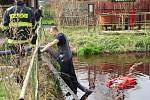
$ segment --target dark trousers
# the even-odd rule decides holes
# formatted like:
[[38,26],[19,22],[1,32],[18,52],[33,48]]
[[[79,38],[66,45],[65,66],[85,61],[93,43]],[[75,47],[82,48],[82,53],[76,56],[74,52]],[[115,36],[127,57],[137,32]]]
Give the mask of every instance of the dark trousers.
[[60,70],[62,79],[63,79],[70,88],[76,95],[77,91],[77,87],[78,83],[74,68],[73,62],[72,61],[72,57],[71,59],[65,60],[62,62],[60,62]]
[[75,94],[77,93],[77,87],[78,83],[74,68],[73,61],[72,63],[72,58],[68,59],[63,59],[59,57],[59,53],[57,53],[53,51],[50,49],[49,48],[46,52],[50,54],[50,56],[58,62],[60,66],[60,72],[61,74],[60,75],[61,77],[66,83]]
[[77,93],[77,88],[78,88],[84,92],[87,92],[87,88],[86,88],[79,83],[76,76],[73,63],[72,58],[68,59],[61,59],[59,58],[59,54],[55,52],[50,49],[49,48],[46,52],[50,54],[50,55],[53,59],[57,60],[58,64],[59,62],[60,68],[60,72],[61,74],[60,75],[61,77],[66,83],[75,94]]

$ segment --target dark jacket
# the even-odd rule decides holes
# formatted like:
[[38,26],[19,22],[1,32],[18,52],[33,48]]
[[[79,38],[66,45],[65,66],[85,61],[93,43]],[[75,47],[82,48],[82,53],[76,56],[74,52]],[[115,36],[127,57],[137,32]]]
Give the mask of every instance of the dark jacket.
[[59,42],[57,44],[58,49],[59,53],[61,59],[65,61],[66,60],[72,59],[72,53],[69,46],[69,42],[65,35],[63,33],[59,33],[55,38],[59,40]]
[[7,9],[4,14],[3,19],[3,23],[2,23],[6,30],[6,26],[9,30],[8,34],[7,32],[7,37],[11,39],[18,40],[18,39],[21,40],[25,40],[30,38],[31,36],[31,30],[35,23],[34,12],[33,13],[32,9],[29,8],[24,6],[24,4],[20,4],[13,6]]
[[43,18],[42,11],[43,10],[37,9],[36,9],[34,13],[35,17],[35,20],[38,21],[39,21],[42,16]]

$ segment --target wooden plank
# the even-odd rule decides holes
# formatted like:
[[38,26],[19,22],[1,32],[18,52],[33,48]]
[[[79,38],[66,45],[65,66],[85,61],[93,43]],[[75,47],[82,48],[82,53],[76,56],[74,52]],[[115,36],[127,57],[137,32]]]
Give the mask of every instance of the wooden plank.
[[49,58],[47,58],[43,56],[42,55],[42,59],[47,62],[45,63],[48,63],[48,66],[49,68],[53,73],[56,79],[57,78],[58,79],[60,84],[61,90],[64,90],[70,92],[70,93],[73,97],[75,100],[79,100],[76,94],[74,94],[74,93],[64,81],[60,76],[58,73],[59,73],[50,62],[48,59]]

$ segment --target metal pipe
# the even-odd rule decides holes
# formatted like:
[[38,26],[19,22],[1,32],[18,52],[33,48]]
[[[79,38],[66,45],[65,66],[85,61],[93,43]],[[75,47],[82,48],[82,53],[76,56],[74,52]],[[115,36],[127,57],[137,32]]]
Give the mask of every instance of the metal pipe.
[[[18,53],[12,50],[6,50],[4,51],[0,51],[0,56],[5,55],[13,55]],[[30,52],[32,49],[32,47],[28,46],[30,47],[25,47],[23,50],[26,52]]]

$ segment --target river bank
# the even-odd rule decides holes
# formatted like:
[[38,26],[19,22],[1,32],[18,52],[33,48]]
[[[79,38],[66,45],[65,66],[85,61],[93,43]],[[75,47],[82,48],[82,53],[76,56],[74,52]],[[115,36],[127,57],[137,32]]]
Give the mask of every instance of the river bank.
[[93,55],[103,53],[119,53],[136,52],[142,52],[149,51],[150,49],[150,37],[149,33],[145,34],[147,33],[140,34],[142,33],[128,33],[129,32],[131,31],[126,31],[127,33],[125,34],[118,34],[114,33],[114,35],[111,31],[110,35],[108,31],[107,34],[103,34],[100,32],[87,32],[87,30],[83,28],[64,28],[62,31],[68,36],[72,49],[74,53],[80,56],[89,55]]

